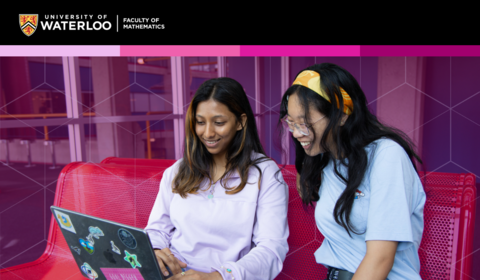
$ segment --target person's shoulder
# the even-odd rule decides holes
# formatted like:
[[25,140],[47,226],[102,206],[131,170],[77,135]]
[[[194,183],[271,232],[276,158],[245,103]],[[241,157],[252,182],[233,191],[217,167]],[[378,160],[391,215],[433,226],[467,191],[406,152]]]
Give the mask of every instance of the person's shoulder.
[[278,165],[274,160],[267,156],[261,153],[252,152],[252,160],[258,161],[257,162],[257,166],[263,170],[269,168],[267,169],[273,170],[275,171],[279,169]]
[[367,145],[365,149],[372,157],[376,157],[384,155],[391,156],[404,156],[404,155],[408,157],[406,152],[402,146],[395,141],[391,139],[387,138],[380,138]]
[[[258,160],[257,166],[261,172],[261,182],[262,186],[260,189],[262,193],[268,192],[275,189],[278,187],[284,185],[286,189],[288,187],[285,182],[280,168],[277,162],[265,155],[260,153],[255,153],[251,158]],[[249,175],[255,175],[252,177],[258,178],[259,174],[257,168],[250,167]],[[284,188],[279,188],[278,192],[279,191]]]
[[178,168],[181,163],[182,161],[183,163],[183,158],[179,158],[181,159],[176,160],[174,164],[167,168],[168,169],[173,169]]
[[403,175],[411,178],[415,178],[416,182],[415,183],[421,186],[414,164],[403,147],[395,141],[390,139],[383,138],[375,141],[376,144],[369,156],[369,170],[376,170],[376,174],[382,174],[386,176],[391,176],[392,172],[402,173]]
[[169,167],[165,169],[164,173],[164,177],[166,175],[174,175],[178,172],[180,165],[183,160],[183,158],[182,158],[178,160],[175,163]]

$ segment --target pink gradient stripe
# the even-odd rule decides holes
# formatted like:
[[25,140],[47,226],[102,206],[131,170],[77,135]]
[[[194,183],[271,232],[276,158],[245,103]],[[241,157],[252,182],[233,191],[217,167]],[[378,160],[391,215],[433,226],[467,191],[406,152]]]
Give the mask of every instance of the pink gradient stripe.
[[480,56],[480,46],[462,46],[446,45],[440,46],[420,45],[416,46],[414,45],[410,45],[402,46],[404,45],[394,46],[360,46],[360,55],[363,56],[438,56]]
[[120,56],[240,56],[240,46],[236,46],[206,45],[174,45],[166,46],[160,45],[154,46],[150,45],[146,46],[138,46],[131,45],[127,46],[120,46]]
[[349,46],[345,45],[284,45],[280,46],[258,45],[247,45],[243,46],[240,46],[240,56],[360,56],[360,46],[356,45]]
[[72,46],[38,45],[13,45],[11,46],[0,46],[0,55],[3,56],[54,56],[56,57],[61,56],[120,56],[120,46],[95,46],[89,45]]

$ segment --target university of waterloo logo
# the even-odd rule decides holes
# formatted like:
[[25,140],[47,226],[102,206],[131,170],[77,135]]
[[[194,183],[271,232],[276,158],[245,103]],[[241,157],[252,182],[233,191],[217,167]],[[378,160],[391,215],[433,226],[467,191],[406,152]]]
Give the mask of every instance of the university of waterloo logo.
[[22,31],[25,35],[30,36],[36,31],[38,24],[38,14],[20,14],[19,17],[20,27]]

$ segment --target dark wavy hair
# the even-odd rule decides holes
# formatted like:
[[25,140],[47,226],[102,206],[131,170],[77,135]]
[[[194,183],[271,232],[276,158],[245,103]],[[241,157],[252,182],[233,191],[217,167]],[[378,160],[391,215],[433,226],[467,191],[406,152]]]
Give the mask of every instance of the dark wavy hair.
[[[372,142],[381,138],[388,138],[398,143],[406,152],[410,158],[415,169],[414,158],[421,163],[421,159],[414,151],[415,146],[405,133],[395,128],[384,125],[368,110],[366,97],[355,78],[346,70],[334,64],[328,63],[323,63],[311,66],[301,71],[312,70],[320,74],[321,84],[324,90],[328,95],[331,103],[309,88],[299,85],[293,85],[285,93],[282,98],[280,114],[279,127],[282,127],[280,123],[287,113],[288,97],[297,93],[300,104],[305,111],[305,120],[308,127],[310,105],[328,118],[329,122],[323,134],[320,145],[325,152],[316,156],[308,156],[298,140],[293,137],[296,148],[296,157],[295,164],[297,171],[300,175],[300,195],[305,205],[312,205],[312,201],[318,201],[322,178],[322,171],[333,156],[327,144],[328,134],[336,146],[337,158],[341,164],[348,168],[348,175],[346,179],[338,170],[337,160],[333,160],[335,174],[347,185],[337,201],[333,213],[335,221],[347,231],[350,236],[350,232],[360,234],[353,226],[350,220],[350,214],[352,209],[356,191],[363,179],[368,166],[368,156],[364,148]],[[339,87],[343,88],[350,96],[353,103],[353,112],[342,127],[340,123],[343,113],[343,100]],[[309,127],[313,132],[315,138],[314,128]]]
[[[261,162],[269,159],[265,154],[258,135],[254,116],[246,94],[240,84],[231,78],[224,77],[207,80],[198,89],[191,102],[187,111],[185,123],[185,137],[183,161],[180,163],[179,170],[173,181],[172,191],[179,194],[184,198],[189,194],[197,193],[203,180],[207,177],[212,184],[213,177],[210,176],[213,165],[213,156],[206,148],[197,135],[195,130],[196,122],[196,111],[199,103],[211,99],[223,104],[235,115],[237,121],[241,123],[241,115],[246,114],[247,120],[241,131],[237,131],[226,153],[227,159],[226,172],[221,176],[220,180],[231,175],[233,171],[237,170],[240,175],[241,181],[240,185],[231,187],[222,185],[226,190],[226,194],[234,194],[240,192],[246,186],[250,167],[254,167],[260,172],[260,178],[258,183],[260,187],[262,173],[257,164]],[[256,159],[252,159],[253,151],[264,155]]]

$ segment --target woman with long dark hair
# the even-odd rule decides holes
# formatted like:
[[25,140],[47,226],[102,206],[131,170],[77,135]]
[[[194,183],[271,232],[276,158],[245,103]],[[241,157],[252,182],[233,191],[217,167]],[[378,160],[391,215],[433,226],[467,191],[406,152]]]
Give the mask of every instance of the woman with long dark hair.
[[186,114],[184,156],[164,172],[160,185],[160,189],[154,205],[146,228],[152,242],[162,272],[166,275],[175,275],[170,279],[273,279],[280,273],[288,249],[287,238],[289,233],[287,222],[288,189],[275,162],[266,156],[259,139],[254,116],[247,97],[241,85],[231,78],[218,78],[206,81],[201,85],[192,100]]
[[414,145],[403,132],[382,124],[368,109],[365,95],[355,79],[348,71],[334,64],[324,63],[314,65],[301,71],[282,99],[279,123],[283,123],[283,127],[291,132],[296,146],[297,188],[304,203],[311,206],[316,200],[315,217],[317,226],[325,238],[321,246],[314,254],[317,262],[328,267],[328,279],[420,279],[419,273],[420,267],[418,252],[423,230],[423,209],[426,197],[413,160],[421,161],[414,151]]

